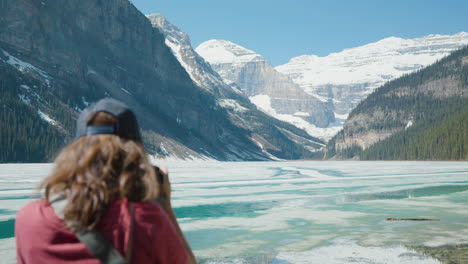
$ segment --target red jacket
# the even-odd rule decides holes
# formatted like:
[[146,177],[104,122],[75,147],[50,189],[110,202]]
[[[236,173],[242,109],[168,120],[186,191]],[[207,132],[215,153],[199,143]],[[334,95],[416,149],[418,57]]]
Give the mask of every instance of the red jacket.
[[[99,260],[92,256],[84,244],[78,241],[73,232],[65,228],[63,221],[57,217],[52,207],[44,200],[39,200],[30,203],[19,211],[16,218],[15,231],[18,263],[45,263],[49,264],[60,263],[75,263],[98,264]],[[186,264],[188,260],[188,254],[184,246],[183,241],[178,235],[173,224],[162,208],[156,204],[146,202],[134,203],[134,218],[133,249],[131,263],[181,263]],[[106,239],[110,241],[117,250],[124,256],[128,246],[131,219],[129,213],[127,199],[122,199],[114,202],[107,210],[106,214],[98,225],[98,229]]]

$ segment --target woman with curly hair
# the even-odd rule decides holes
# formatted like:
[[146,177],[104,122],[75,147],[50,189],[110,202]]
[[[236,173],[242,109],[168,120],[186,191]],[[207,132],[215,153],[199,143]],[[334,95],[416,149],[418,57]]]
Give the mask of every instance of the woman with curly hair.
[[196,263],[195,258],[181,231],[171,206],[170,197],[171,188],[166,168],[152,167],[144,149],[135,115],[125,104],[112,99],[104,99],[82,111],[78,119],[76,139],[62,150],[55,161],[55,167],[52,172],[39,186],[45,190],[45,198],[30,203],[18,212],[15,227],[18,263],[184,263]]

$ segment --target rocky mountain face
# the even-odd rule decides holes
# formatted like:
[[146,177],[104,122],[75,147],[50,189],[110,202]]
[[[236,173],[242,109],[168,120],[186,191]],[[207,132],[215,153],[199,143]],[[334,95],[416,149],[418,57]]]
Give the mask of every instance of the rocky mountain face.
[[388,82],[370,95],[353,110],[344,124],[344,128],[328,143],[328,157],[337,156],[345,158],[359,157],[367,159],[459,159],[468,155],[468,151],[463,150],[463,146],[468,147],[468,142],[465,137],[468,132],[466,124],[460,124],[460,120],[465,121],[468,113],[468,47],[464,47],[430,66],[413,73]]
[[[14,153],[20,145],[26,146],[24,152],[33,153],[30,146],[43,147],[48,142],[37,142],[36,138],[42,138],[38,131],[53,131],[54,141],[57,147],[72,138],[77,113],[91,102],[109,96],[125,102],[136,112],[142,128],[145,142],[149,151],[157,157],[169,156],[177,158],[212,158],[222,160],[266,160],[271,158],[267,153],[279,158],[296,158],[309,157],[315,155],[296,142],[285,136],[289,131],[268,135],[276,140],[276,145],[259,147],[247,125],[241,126],[231,121],[229,112],[222,106],[212,92],[197,86],[165,43],[166,39],[128,0],[72,0],[68,1],[50,0],[37,1],[31,0],[0,0],[0,76],[2,88],[0,92],[2,117],[9,118],[10,129],[7,135],[3,130],[1,136],[7,138],[21,130],[24,134],[15,145],[8,144],[16,158],[6,157],[4,161],[14,162],[27,161],[43,161],[52,156],[53,150],[48,151],[43,157],[22,158]],[[28,115],[26,124],[23,115]]]
[[314,55],[305,55],[293,58],[286,64],[274,68],[278,71],[287,75],[306,92],[325,102],[332,101],[335,113],[346,116],[361,101],[374,91],[378,87],[389,81],[427,66],[446,56],[450,53],[468,44],[468,33],[463,32],[455,35],[430,35],[413,39],[406,39],[391,37],[359,47],[346,49],[340,52],[321,57]]
[[[220,106],[224,108],[229,113],[229,117],[232,122],[240,126],[245,127],[252,132],[251,136],[255,143],[260,146],[263,151],[267,150],[263,147],[267,145],[272,146],[279,144],[278,139],[270,135],[281,133],[294,142],[298,142],[311,151],[315,152],[323,147],[323,142],[306,134],[302,131],[294,127],[287,123],[281,122],[266,114],[258,110],[256,106],[250,102],[246,95],[233,84],[229,85],[224,82],[222,78],[211,67],[192,47],[188,35],[171,23],[163,16],[159,14],[147,15],[153,26],[159,30],[166,38],[165,42],[196,84],[201,88],[206,90],[215,95],[218,100]],[[265,152],[266,155],[272,156],[271,153]],[[276,126],[265,126],[272,123]]]
[[193,50],[189,36],[167,20],[165,17],[159,14],[151,14],[147,16],[154,28],[158,29],[164,36],[166,45],[169,47],[174,55],[190,76],[193,81],[200,87],[205,89],[218,96],[223,94],[240,93],[240,92],[237,88],[226,85],[218,74],[206,63],[204,59]]
[[304,92],[299,86],[295,84],[286,76],[276,71],[266,59],[260,55],[252,51],[228,41],[222,40],[210,40],[199,45],[196,49],[197,53],[201,55],[222,78],[227,83],[235,83],[251,100],[257,106],[275,117],[294,124],[301,128],[305,129],[313,136],[323,136],[310,131],[317,127],[326,127],[331,123],[335,121],[334,116],[329,104],[322,102]]

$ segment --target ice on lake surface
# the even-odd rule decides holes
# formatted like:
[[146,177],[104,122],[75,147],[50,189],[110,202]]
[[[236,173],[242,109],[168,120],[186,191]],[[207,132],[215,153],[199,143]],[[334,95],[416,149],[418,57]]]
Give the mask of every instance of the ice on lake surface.
[[[411,250],[412,246],[437,246],[449,244],[468,244],[468,163],[460,162],[361,162],[353,161],[303,162],[166,162],[173,184],[173,204],[182,227],[200,263],[271,263],[275,264],[300,263],[438,263],[438,261]],[[36,195],[35,187],[51,170],[52,164],[0,164],[0,253],[3,263],[15,263],[13,232],[15,213]],[[385,221],[389,217],[400,218],[434,218],[442,220],[435,222]]]

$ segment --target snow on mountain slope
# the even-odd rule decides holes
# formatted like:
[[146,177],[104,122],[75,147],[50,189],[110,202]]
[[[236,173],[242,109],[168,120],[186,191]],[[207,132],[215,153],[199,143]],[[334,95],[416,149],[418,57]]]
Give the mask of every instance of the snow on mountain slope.
[[293,114],[281,114],[277,113],[275,109],[271,105],[271,98],[267,95],[259,94],[248,98],[263,111],[268,114],[278,119],[292,124],[299,128],[304,129],[308,134],[313,135],[322,139],[328,140],[334,136],[341,128],[339,125],[330,125],[329,127],[325,128],[318,127],[304,120],[304,116],[305,117],[309,116],[309,113],[301,112],[297,112]]
[[45,72],[43,70],[39,69],[36,67],[13,56],[7,52],[2,49],[0,49],[0,50],[6,58],[5,62],[13,66],[22,72],[27,72],[41,76],[49,87],[50,87],[50,81],[51,77]]
[[413,39],[405,39],[394,37],[386,38],[377,42],[354,48],[350,48],[324,57],[313,55],[305,55],[293,58],[285,65],[277,66],[276,70],[287,75],[305,91],[323,101],[332,100],[336,114],[347,114],[362,100],[368,96],[373,90],[386,82],[429,65],[459,48],[468,44],[468,33],[463,32],[453,35],[430,35]]
[[[226,40],[209,40],[199,45],[195,50],[197,53],[205,59],[217,73],[221,76],[225,83],[235,83],[240,86],[240,87],[246,95],[251,96],[257,94],[258,84],[253,82],[252,78],[248,78],[245,82],[240,79],[245,75],[250,76],[255,69],[244,69],[250,65],[268,64],[267,60],[262,56],[253,51]],[[290,81],[286,76],[287,81]]]
[[[267,113],[277,118],[290,123],[300,128],[305,129],[304,125],[298,125],[298,122],[292,122],[291,120],[301,119],[301,122],[318,128],[317,132],[321,128],[325,128],[335,121],[333,112],[329,105],[306,93],[287,76],[276,71],[264,57],[246,48],[225,40],[209,40],[199,45],[196,50],[227,83],[235,83],[250,99],[256,105]],[[261,103],[257,100],[251,99],[261,95],[268,96],[272,111],[266,111]],[[329,137],[319,132],[311,135],[325,139]],[[279,118],[279,115],[286,115],[290,118]],[[312,130],[305,130],[310,133]]]
[[258,54],[253,51],[233,43],[229,41],[223,40],[209,40],[199,45],[196,49],[197,53],[198,53],[210,62],[210,64],[222,64],[227,63],[239,66],[249,62],[267,61],[262,56]]

